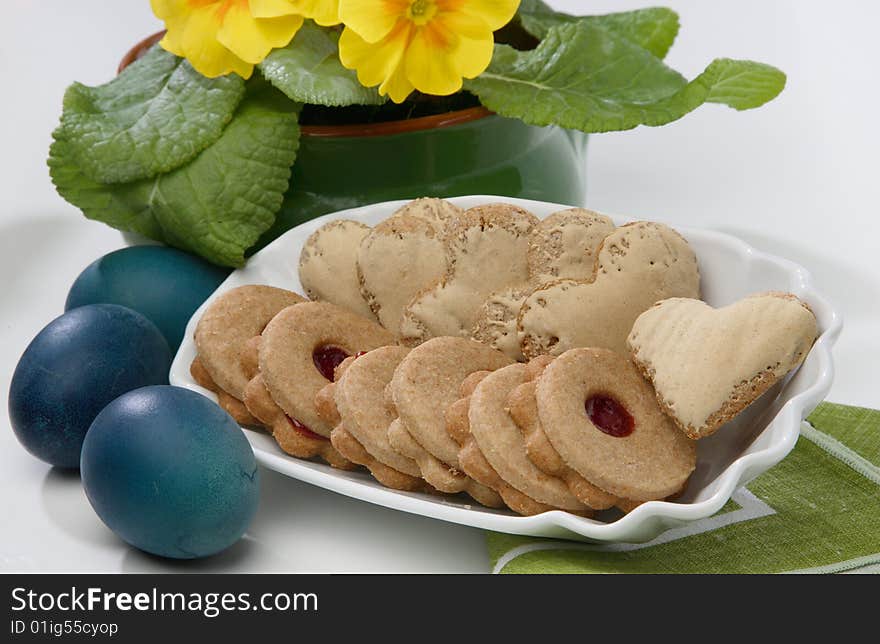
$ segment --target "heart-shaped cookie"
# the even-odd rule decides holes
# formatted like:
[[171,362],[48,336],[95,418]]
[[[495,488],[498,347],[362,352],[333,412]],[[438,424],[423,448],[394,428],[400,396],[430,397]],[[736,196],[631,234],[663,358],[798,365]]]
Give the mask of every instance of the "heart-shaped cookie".
[[328,302],[340,306],[369,319],[375,319],[370,306],[361,293],[356,263],[357,253],[361,243],[371,232],[370,227],[360,222],[352,220],[334,220],[322,226],[309,237],[301,252],[299,263],[299,275],[302,285],[312,300]]
[[403,308],[400,329],[404,344],[415,346],[431,338],[446,336],[470,337],[480,308],[487,296],[510,286],[525,283],[528,279],[527,255],[530,232],[538,220],[534,215],[518,207],[507,204],[490,204],[471,208],[448,225],[445,238],[446,274],[439,282],[426,288]]
[[765,293],[748,297],[718,310],[699,300],[675,298],[660,302],[638,317],[627,340],[634,361],[646,377],[653,382],[658,400],[665,411],[689,437],[697,439],[710,435],[744,409],[774,384],[803,361],[817,335],[817,322],[809,307],[793,295],[785,293]]
[[588,281],[562,280],[550,283],[533,292],[524,302],[519,314],[518,325],[524,355],[529,358],[544,354],[557,355],[575,347],[599,347],[625,353],[627,336],[636,317],[660,300],[672,297],[699,297],[699,273],[696,255],[682,236],[667,226],[653,222],[636,222],[618,228],[604,239],[598,252],[593,279]]

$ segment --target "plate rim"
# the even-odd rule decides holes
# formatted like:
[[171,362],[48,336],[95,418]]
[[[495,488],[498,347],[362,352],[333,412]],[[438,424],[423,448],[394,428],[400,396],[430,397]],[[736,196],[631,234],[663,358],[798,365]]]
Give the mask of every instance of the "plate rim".
[[[816,288],[810,272],[793,261],[759,250],[736,236],[718,230],[669,224],[685,236],[694,235],[733,248],[739,255],[776,265],[797,282],[801,297],[807,297],[818,318],[827,322],[808,355],[817,354],[816,379],[801,392],[788,399],[766,425],[780,423],[784,429],[773,433],[770,442],[760,450],[739,456],[718,476],[719,486],[712,495],[698,502],[684,503],[651,500],[612,522],[600,522],[557,510],[526,517],[482,509],[474,510],[423,498],[416,494],[369,485],[317,469],[323,466],[277,452],[269,452],[251,439],[253,430],[243,429],[258,461],[271,470],[328,490],[392,509],[478,528],[529,536],[553,536],[576,540],[611,542],[630,540],[644,541],[672,527],[711,516],[721,509],[737,489],[785,458],[797,442],[801,420],[830,392],[834,374],[832,348],[842,329],[842,316]],[[183,343],[174,358],[169,377],[171,384],[192,389],[215,400],[217,396],[193,382],[189,374],[188,355],[195,326],[204,309],[247,266],[232,273],[195,312],[188,323]],[[281,245],[291,236],[310,233],[329,221],[339,219],[364,219],[374,208],[390,212],[412,200],[402,199],[349,208],[324,215],[303,223],[284,233],[254,256]],[[470,195],[447,198],[451,203],[465,207],[501,201],[531,210],[568,209],[576,206],[495,195]],[[617,224],[638,219],[606,213]]]

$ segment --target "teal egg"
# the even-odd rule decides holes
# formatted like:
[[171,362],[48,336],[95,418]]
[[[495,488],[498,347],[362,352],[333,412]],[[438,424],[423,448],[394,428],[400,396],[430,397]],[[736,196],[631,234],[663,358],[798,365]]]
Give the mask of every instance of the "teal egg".
[[226,549],[242,537],[250,524],[258,505],[259,474],[253,451],[238,424],[215,403],[195,392],[174,386],[151,386],[135,390],[118,398],[104,408],[91,425],[83,445],[80,470],[87,498],[102,521],[123,540],[137,548],[162,557],[188,559],[208,556]]
[[53,320],[29,344],[16,367],[9,389],[8,404],[10,422],[18,439],[27,450],[42,460],[59,467],[74,468],[79,467],[81,446],[89,426],[101,410],[115,398],[129,391],[149,385],[167,384],[172,356],[165,338],[154,324],[136,311],[113,304],[95,304],[76,308]]
[[166,246],[145,245],[125,248],[105,255],[88,266],[77,278],[70,289],[65,306],[66,311],[84,305],[100,303],[118,304],[139,312],[153,322],[162,332],[173,352],[177,351],[185,332],[185,328],[193,313],[226,278],[230,271],[211,264],[197,257]]

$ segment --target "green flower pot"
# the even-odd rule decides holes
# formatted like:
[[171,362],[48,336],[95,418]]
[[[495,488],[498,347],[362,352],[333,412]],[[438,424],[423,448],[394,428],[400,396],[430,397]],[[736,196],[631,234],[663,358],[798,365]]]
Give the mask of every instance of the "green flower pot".
[[305,126],[288,191],[274,226],[263,236],[258,246],[263,246],[291,228],[323,214],[383,201],[431,196],[451,197],[472,194],[487,194],[534,199],[583,206],[586,192],[586,162],[587,135],[558,128],[529,126],[518,120],[503,118],[480,107],[434,116],[374,125]]

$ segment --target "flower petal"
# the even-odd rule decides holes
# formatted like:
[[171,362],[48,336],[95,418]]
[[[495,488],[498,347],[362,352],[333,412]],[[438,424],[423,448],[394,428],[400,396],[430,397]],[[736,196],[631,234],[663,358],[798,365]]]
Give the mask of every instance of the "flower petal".
[[339,0],[293,0],[294,4],[302,6],[301,14],[312,19],[318,24],[324,26],[331,26],[341,23],[339,12]]
[[267,19],[256,19],[250,13],[247,6],[236,4],[230,6],[217,33],[217,40],[238,57],[251,64],[256,64],[262,61],[273,48],[287,46],[304,22],[302,16],[293,15]]
[[218,18],[216,5],[192,10],[178,39],[172,38],[169,42],[177,45],[196,70],[208,77],[215,77],[234,72],[247,79],[252,75],[253,66],[240,58],[217,41]]
[[256,18],[274,18],[296,14],[303,15],[296,6],[297,3],[291,0],[249,0],[250,10],[251,14]]
[[393,101],[401,104],[414,88],[405,75],[404,55],[410,38],[411,26],[406,20],[400,20],[385,39],[378,43],[369,43],[348,27],[344,30],[339,42],[340,60],[345,67],[357,70],[358,80],[366,87],[380,85],[379,92],[383,95],[390,95]]
[[471,79],[477,77],[486,70],[491,62],[494,52],[494,41],[490,31],[486,38],[475,39],[460,37],[458,47],[453,55],[455,66],[461,76]]
[[404,16],[409,5],[408,0],[339,0],[339,17],[344,24],[368,43],[377,43],[389,34],[399,19]]
[[185,0],[151,0],[151,8],[156,17],[163,21],[170,19],[178,18],[187,14],[190,8]]
[[450,95],[460,90],[462,86],[462,77],[456,68],[454,54],[458,47],[458,39],[455,34],[443,28],[442,24],[437,21],[432,22],[417,30],[407,50],[405,61],[407,78],[420,92],[436,95]]
[[436,0],[438,6],[441,11],[460,12],[478,19],[485,23],[493,31],[498,30],[509,22],[515,14],[520,4],[520,0]]

